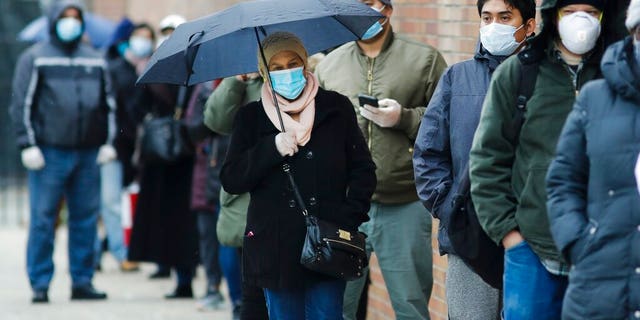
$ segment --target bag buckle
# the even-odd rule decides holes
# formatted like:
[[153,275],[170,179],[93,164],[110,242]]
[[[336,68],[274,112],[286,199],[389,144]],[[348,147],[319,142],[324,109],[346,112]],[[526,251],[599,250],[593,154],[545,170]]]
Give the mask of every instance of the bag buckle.
[[338,234],[339,238],[346,240],[351,240],[351,233],[347,231],[340,229],[338,229]]

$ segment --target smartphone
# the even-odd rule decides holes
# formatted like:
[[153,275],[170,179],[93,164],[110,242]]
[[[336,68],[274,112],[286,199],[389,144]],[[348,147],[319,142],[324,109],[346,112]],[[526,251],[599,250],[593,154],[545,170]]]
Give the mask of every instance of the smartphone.
[[362,106],[363,106],[366,104],[376,108],[379,107],[378,103],[378,99],[372,96],[367,95],[363,94],[358,94],[359,105]]

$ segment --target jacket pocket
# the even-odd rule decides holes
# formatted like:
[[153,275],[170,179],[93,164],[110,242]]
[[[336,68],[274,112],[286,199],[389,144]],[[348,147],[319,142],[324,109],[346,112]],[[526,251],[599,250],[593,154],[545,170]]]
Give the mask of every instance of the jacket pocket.
[[243,269],[246,275],[256,277],[264,277],[271,278],[277,276],[277,262],[279,258],[279,250],[275,243],[275,233],[270,233],[268,228],[256,229],[247,226],[244,237],[243,244]]
[[588,250],[587,250],[592,243],[599,230],[598,222],[592,219],[589,219],[589,222],[583,231],[581,232],[579,237],[569,249],[569,258],[571,264],[576,265],[583,259]]

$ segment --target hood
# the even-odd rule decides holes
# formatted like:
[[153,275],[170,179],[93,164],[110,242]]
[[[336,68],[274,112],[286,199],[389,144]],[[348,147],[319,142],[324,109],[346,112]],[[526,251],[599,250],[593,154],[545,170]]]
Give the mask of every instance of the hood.
[[624,98],[633,100],[640,104],[640,68],[637,63],[634,56],[634,47],[632,37],[629,36],[623,40],[611,45],[607,50],[603,57],[601,64],[601,70],[608,85],[618,94]]
[[[626,9],[631,0],[620,0],[618,1],[605,1],[605,7],[603,11],[603,17],[601,22],[602,28],[600,37],[595,49],[597,55],[600,55],[608,45],[624,38],[627,34],[624,24]],[[542,19],[539,34],[529,42],[534,46],[538,45],[543,48],[546,48],[550,40],[558,37],[555,20],[557,19],[557,0],[543,0],[540,9]]]
[[49,34],[51,39],[57,39],[56,30],[56,24],[64,10],[70,7],[77,8],[80,12],[81,19],[83,23],[83,31],[85,27],[84,18],[84,13],[85,9],[83,3],[77,0],[60,0],[58,1],[53,1],[48,11],[47,17],[49,25]]

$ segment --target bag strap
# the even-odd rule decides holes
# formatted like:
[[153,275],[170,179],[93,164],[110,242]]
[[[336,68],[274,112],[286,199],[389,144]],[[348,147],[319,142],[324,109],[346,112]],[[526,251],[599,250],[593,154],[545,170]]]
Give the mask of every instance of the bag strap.
[[294,195],[296,201],[302,210],[302,213],[305,217],[308,216],[308,211],[306,206],[303,200],[298,188],[291,171],[290,164],[286,161],[282,166],[283,171],[284,171],[288,178],[289,184],[291,185]]

